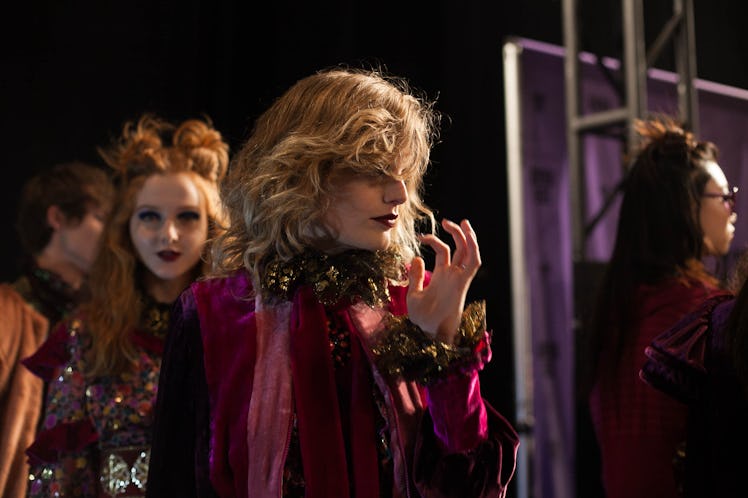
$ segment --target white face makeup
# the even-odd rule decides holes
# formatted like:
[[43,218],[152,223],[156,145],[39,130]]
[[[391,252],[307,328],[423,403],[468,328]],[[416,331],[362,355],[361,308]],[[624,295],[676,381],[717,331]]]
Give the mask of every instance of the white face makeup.
[[165,175],[153,175],[147,179],[137,196],[134,210],[129,223],[131,239],[141,261],[156,278],[166,282],[176,281],[187,285],[192,277],[193,270],[200,260],[208,234],[208,219],[204,200],[200,192],[189,174],[181,173]]
[[339,187],[331,208],[325,216],[325,223],[339,234],[337,241],[340,249],[350,248],[363,249],[374,251],[389,248],[398,220],[398,208],[408,200],[408,192],[404,181],[384,175],[376,177],[357,176],[342,183]]
[[705,186],[700,205],[699,219],[701,228],[704,234],[704,244],[707,254],[717,256],[726,254],[729,250],[734,234],[737,216],[733,211],[734,206],[732,201],[727,197],[731,192],[728,182],[724,173],[716,162],[711,161],[706,163],[705,168],[711,177]]

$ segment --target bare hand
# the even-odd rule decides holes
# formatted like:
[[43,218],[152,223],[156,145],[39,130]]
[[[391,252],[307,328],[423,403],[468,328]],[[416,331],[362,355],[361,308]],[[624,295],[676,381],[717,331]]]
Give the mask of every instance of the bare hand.
[[481,264],[481,260],[476,235],[468,221],[464,220],[458,225],[451,221],[444,219],[441,226],[453,237],[455,244],[454,256],[450,256],[450,247],[436,236],[430,234],[421,236],[421,242],[431,247],[435,252],[435,264],[429,285],[424,289],[425,264],[423,259],[418,257],[413,260],[409,274],[409,286],[407,296],[407,303],[410,320],[431,336],[447,344],[453,344],[458,331],[469,287]]

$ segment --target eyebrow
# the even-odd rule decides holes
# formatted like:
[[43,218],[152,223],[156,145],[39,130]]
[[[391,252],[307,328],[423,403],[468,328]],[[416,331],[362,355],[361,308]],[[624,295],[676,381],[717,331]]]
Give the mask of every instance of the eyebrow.
[[[134,209],[140,209],[147,208],[157,210],[162,210],[164,206],[159,206],[151,204],[145,204],[141,205],[136,205]],[[187,205],[179,206],[175,209],[180,210],[184,210],[188,209],[193,210],[197,209],[198,211],[201,207],[201,205],[198,204],[194,205]]]

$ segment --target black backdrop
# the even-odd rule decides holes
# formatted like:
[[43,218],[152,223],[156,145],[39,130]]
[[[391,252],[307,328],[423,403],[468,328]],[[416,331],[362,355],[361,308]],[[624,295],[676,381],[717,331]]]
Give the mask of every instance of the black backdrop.
[[[426,200],[442,217],[471,219],[479,235],[484,263],[472,289],[472,297],[488,300],[489,322],[495,337],[494,360],[484,374],[484,395],[512,419],[513,415],[511,332],[501,44],[507,35],[516,35],[562,44],[561,0],[456,0],[304,1],[215,0],[33,1],[5,3],[0,20],[0,139],[4,174],[0,202],[7,232],[0,246],[0,278],[7,280],[17,276],[19,254],[12,227],[19,188],[30,174],[57,162],[78,159],[99,162],[94,148],[117,134],[123,122],[149,110],[174,120],[207,113],[235,149],[247,134],[255,117],[294,81],[318,69],[335,64],[380,65],[438,99],[438,109],[446,115],[440,144],[435,147]],[[748,7],[730,0],[695,1],[698,74],[702,78],[748,88],[748,43],[744,24]],[[583,49],[620,57],[620,2],[609,0],[580,0]],[[647,39],[651,40],[670,14],[669,2],[645,2]],[[668,58],[659,65],[669,69]]]

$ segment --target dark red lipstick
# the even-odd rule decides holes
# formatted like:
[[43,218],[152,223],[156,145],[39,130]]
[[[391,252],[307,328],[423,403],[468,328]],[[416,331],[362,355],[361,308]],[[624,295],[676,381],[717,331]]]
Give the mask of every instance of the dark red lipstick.
[[172,262],[176,260],[180,255],[180,253],[175,251],[167,250],[163,250],[165,251],[160,251],[157,253],[158,257],[167,262]]

